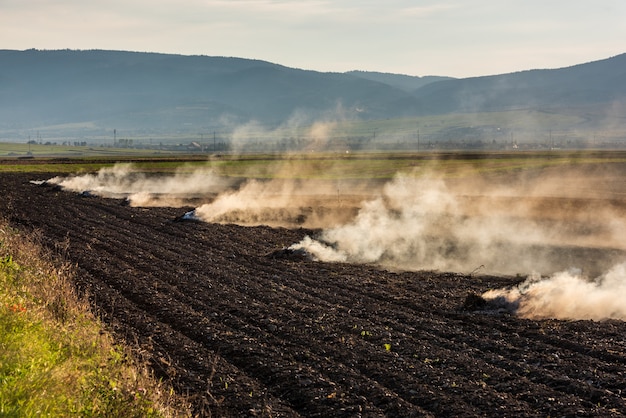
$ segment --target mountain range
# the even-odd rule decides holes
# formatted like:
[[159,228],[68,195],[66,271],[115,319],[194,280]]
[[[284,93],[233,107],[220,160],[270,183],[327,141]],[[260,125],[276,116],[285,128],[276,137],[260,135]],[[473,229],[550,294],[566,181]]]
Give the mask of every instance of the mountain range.
[[516,110],[559,112],[565,109],[596,114],[607,109],[626,109],[626,54],[560,69],[539,69],[499,75],[458,79],[442,76],[419,77],[363,71],[328,73],[291,68],[265,61],[230,57],[191,56],[151,53],[97,50],[0,50],[0,137],[23,136],[25,131],[54,129],[78,136],[116,128],[134,132],[197,132],[231,128],[252,121],[265,126],[277,126],[297,120],[301,123],[311,123],[316,120],[373,120]]

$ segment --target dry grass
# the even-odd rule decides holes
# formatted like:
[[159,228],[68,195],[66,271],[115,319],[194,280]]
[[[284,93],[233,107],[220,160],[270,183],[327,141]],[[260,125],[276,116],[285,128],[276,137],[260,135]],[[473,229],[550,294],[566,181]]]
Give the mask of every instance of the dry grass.
[[191,415],[189,404],[166,385],[153,377],[146,365],[137,359],[137,354],[117,344],[90,311],[88,303],[76,295],[71,280],[75,272],[71,265],[59,261],[40,244],[41,240],[36,233],[26,235],[13,230],[6,221],[0,221],[0,416],[135,416],[178,417]]

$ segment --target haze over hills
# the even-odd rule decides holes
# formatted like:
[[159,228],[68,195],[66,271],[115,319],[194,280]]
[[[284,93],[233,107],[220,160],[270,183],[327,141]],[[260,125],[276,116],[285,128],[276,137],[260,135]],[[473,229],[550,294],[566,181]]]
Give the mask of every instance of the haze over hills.
[[[228,131],[252,122],[269,129],[287,125],[310,125],[317,121],[367,121],[429,117],[435,115],[466,115],[482,113],[524,111],[528,114],[545,113],[555,114],[578,130],[623,129],[626,104],[626,54],[599,61],[558,69],[532,70],[509,74],[461,79],[439,76],[417,77],[361,71],[342,73],[327,73],[291,68],[259,60],[227,57],[190,56],[151,53],[93,50],[25,51],[0,50],[0,140],[20,141],[39,131],[50,137],[95,137],[109,135],[114,128],[139,136],[196,134],[200,132]],[[440,128],[439,138],[456,135],[480,136],[493,127],[493,121],[473,123],[468,121]],[[475,125],[489,125],[478,130]]]
[[297,112],[304,113],[312,120],[330,112],[345,112],[349,117],[382,118],[412,114],[404,104],[414,99],[411,94],[382,83],[348,75],[293,69],[263,61],[237,58],[174,55],[107,51],[30,51],[4,51],[0,52],[0,108],[3,115],[0,124],[18,127],[95,121],[99,123],[124,125],[128,128],[144,125],[165,127],[171,124],[200,124],[208,126],[257,120],[267,124],[280,124]]
[[421,77],[398,74],[354,70],[346,73],[352,75],[362,78],[380,82],[399,89],[405,91],[412,93],[416,90],[426,85],[437,81],[452,80],[452,77],[436,76],[425,76]]
[[423,86],[413,91],[423,106],[428,106],[429,112],[440,113],[472,111],[492,111],[522,107],[527,108],[553,108],[585,106],[618,102],[624,102],[626,95],[626,53],[609,59],[557,69],[545,70],[532,70],[500,75],[460,79]]

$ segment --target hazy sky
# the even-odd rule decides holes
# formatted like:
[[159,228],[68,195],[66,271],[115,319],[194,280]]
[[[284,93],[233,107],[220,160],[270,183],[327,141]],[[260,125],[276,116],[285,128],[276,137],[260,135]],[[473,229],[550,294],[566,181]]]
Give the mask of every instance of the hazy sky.
[[293,0],[0,0],[0,49],[108,49],[173,53],[190,55],[228,56],[260,59],[292,67],[323,71],[345,71],[356,69],[419,75],[440,75],[463,77],[503,73],[536,68],[555,68],[602,59],[626,52],[626,0]]

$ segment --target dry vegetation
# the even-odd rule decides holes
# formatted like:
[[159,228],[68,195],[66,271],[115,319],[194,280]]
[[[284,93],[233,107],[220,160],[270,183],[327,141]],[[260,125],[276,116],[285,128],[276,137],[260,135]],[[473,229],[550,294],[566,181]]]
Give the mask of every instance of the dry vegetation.
[[184,400],[172,393],[168,386],[156,380],[143,361],[128,349],[117,344],[93,315],[86,299],[77,297],[73,283],[76,273],[69,261],[59,261],[59,253],[53,254],[40,244],[42,237],[36,232],[19,233],[4,218],[0,223],[0,279],[2,286],[0,293],[0,348],[0,415],[5,416],[163,416],[169,417],[189,415]]

